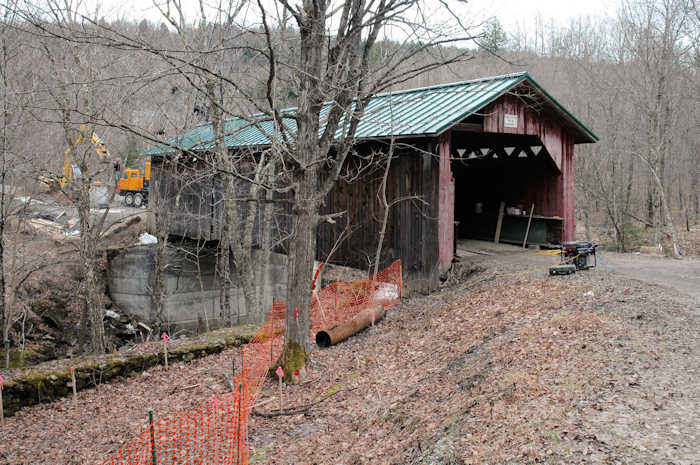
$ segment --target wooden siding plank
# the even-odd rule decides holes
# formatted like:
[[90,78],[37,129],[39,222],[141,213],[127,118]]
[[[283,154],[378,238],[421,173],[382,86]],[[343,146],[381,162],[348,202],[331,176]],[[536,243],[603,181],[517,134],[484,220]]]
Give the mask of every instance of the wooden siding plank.
[[440,274],[444,273],[451,267],[454,251],[454,203],[455,199],[454,194],[455,187],[454,180],[451,169],[451,132],[448,131],[440,136],[439,155],[439,198],[438,202],[439,213],[438,234],[439,240],[438,244],[439,252],[439,266],[438,270]]

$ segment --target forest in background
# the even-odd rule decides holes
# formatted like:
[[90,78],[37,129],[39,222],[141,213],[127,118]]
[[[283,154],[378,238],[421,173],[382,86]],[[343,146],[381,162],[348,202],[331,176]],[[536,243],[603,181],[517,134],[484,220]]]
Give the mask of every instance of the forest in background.
[[[470,58],[392,85],[394,90],[458,81],[525,70],[566,107],[601,138],[598,144],[576,147],[577,208],[581,219],[600,212],[618,250],[628,250],[638,245],[635,231],[642,227],[655,229],[654,242],[662,241],[661,226],[666,222],[654,171],[664,186],[664,196],[680,229],[694,222],[699,214],[700,133],[699,20],[698,3],[685,0],[638,0],[621,2],[617,16],[605,18],[581,17],[564,24],[552,19],[538,18],[530,30],[505,30],[496,18],[478,26],[479,46],[470,51]],[[209,102],[200,87],[172,64],[196,55],[194,48],[208,37],[206,30],[216,25],[184,25],[182,30],[163,23],[100,20],[100,27],[134,37],[153,48],[175,51],[158,61],[154,55],[128,47],[70,44],[45,34],[7,8],[0,26],[3,112],[3,149],[11,172],[10,183],[35,179],[40,171],[60,172],[66,145],[60,99],[75,99],[86,86],[92,97],[90,108],[80,112],[95,122],[97,131],[110,149],[127,167],[139,165],[138,153],[156,141],[165,140],[209,119]],[[257,111],[251,100],[266,106],[267,63],[260,51],[264,35],[243,29],[234,35],[238,46],[221,56],[226,60],[218,65],[249,92],[236,108],[243,114]],[[296,83],[281,69],[276,92],[283,106],[295,106],[297,93]],[[378,42],[373,59],[380,61],[395,48],[410,46],[387,40]],[[443,54],[458,53],[451,48],[425,50],[422,55]],[[287,54],[297,53],[293,43],[286,47]]]
[[[379,37],[367,57],[379,90],[398,90],[522,71],[526,71],[600,138],[600,143],[578,146],[575,160],[577,213],[588,237],[602,237],[617,251],[635,250],[641,244],[675,246],[678,232],[697,223],[700,207],[700,156],[700,76],[700,6],[696,0],[623,0],[614,18],[582,17],[563,24],[553,19],[539,19],[527,30],[505,30],[497,18],[469,26],[471,45],[439,39],[451,34],[440,30],[431,44]],[[148,146],[168,139],[198,124],[296,106],[303,91],[293,64],[303,52],[289,17],[255,25],[236,25],[234,11],[195,23],[164,9],[162,23],[124,21],[82,16],[51,0],[42,6],[26,2],[8,2],[1,8],[0,35],[1,151],[2,225],[17,213],[4,196],[25,196],[41,174],[60,173],[66,147],[79,147],[72,135],[80,123],[95,131],[123,166],[141,166],[138,154]],[[84,233],[79,247],[82,283],[94,281],[98,266],[95,260],[99,227],[93,238]],[[93,282],[83,296],[90,311],[84,313],[85,327],[99,328],[103,310]],[[87,179],[110,179],[111,159],[106,163],[83,166]],[[81,203],[83,230],[87,232],[86,193]],[[91,334],[93,345],[104,351],[103,335]],[[255,282],[257,270],[236,270]],[[6,258],[4,267],[12,277],[15,271]],[[2,327],[16,325],[17,312]],[[276,165],[272,162],[259,173],[273,172]],[[248,247],[240,250],[240,262],[245,262]],[[236,167],[224,165],[218,168],[231,171]],[[245,4],[232,2],[231,9]],[[46,265],[30,264],[33,270]]]

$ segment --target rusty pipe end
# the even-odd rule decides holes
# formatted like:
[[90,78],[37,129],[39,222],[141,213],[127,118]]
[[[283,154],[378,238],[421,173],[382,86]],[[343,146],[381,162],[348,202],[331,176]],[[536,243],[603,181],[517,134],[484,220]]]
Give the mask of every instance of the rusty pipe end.
[[330,347],[331,345],[331,338],[329,334],[325,331],[322,330],[317,332],[315,337],[316,343],[319,347],[324,347],[322,348]]

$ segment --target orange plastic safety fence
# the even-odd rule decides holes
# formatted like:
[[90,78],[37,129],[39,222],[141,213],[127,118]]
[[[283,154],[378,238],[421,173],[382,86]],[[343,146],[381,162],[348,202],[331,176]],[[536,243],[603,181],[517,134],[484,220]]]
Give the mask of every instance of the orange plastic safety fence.
[[[248,418],[269,370],[279,359],[283,348],[286,306],[284,302],[274,302],[265,323],[249,344],[242,351],[243,368],[233,377],[235,391],[219,397],[213,397],[199,407],[161,419],[155,420],[139,435],[103,463],[103,465],[248,465]],[[334,283],[312,294],[310,317],[311,338],[314,342],[316,332],[351,318],[369,305],[380,304],[389,307],[395,304],[401,296],[402,285],[401,262],[397,261],[379,273],[362,280]]]
[[240,432],[247,426],[244,416],[241,387],[240,382],[234,391],[219,397],[214,397],[199,407],[161,419],[155,420],[136,438],[102,464],[117,465],[183,465],[188,464],[206,465],[211,464],[238,465],[247,463],[247,440]]
[[352,318],[369,305],[381,304],[386,308],[393,306],[401,298],[402,286],[401,260],[398,260],[388,267],[376,274],[365,279],[347,282],[337,282],[331,284],[312,296],[310,318],[311,316],[311,342],[315,341],[316,332],[323,329],[327,329],[337,324]]

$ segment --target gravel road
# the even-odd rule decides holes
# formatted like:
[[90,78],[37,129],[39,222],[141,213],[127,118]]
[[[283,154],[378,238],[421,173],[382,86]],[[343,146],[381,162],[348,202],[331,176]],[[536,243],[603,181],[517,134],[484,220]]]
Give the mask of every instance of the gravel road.
[[666,257],[635,254],[627,254],[604,252],[601,258],[600,268],[606,269],[615,273],[652,284],[659,285],[677,292],[677,297],[685,303],[692,303],[700,311],[700,257],[684,257],[681,261]]

